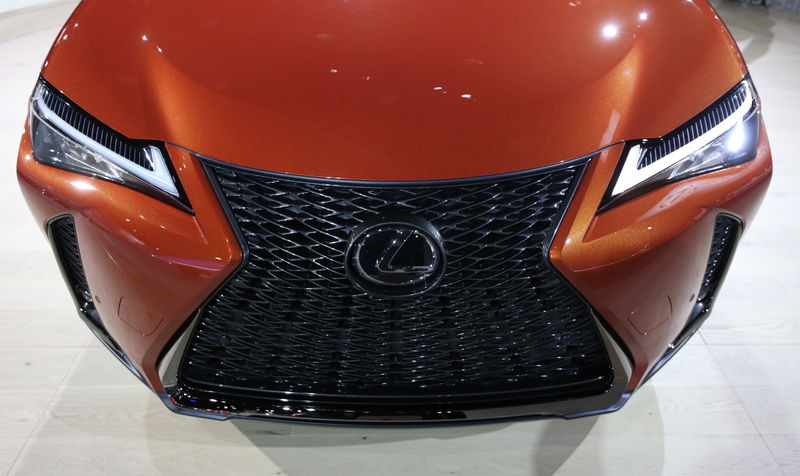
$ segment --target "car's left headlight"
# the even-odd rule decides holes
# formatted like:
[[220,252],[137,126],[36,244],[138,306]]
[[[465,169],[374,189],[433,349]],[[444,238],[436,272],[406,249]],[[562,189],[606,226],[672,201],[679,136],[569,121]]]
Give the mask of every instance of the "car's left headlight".
[[191,211],[189,204],[169,163],[164,145],[156,142],[129,139],[100,122],[78,107],[44,81],[40,80],[35,89],[30,104],[29,127],[34,159],[38,162],[85,175],[117,183],[132,188],[184,210]]
[[622,154],[622,158],[600,207],[602,211],[626,200],[672,182],[744,163],[755,158],[758,141],[760,123],[759,104],[755,90],[749,78],[747,78],[702,112],[662,138],[631,141],[627,142]]

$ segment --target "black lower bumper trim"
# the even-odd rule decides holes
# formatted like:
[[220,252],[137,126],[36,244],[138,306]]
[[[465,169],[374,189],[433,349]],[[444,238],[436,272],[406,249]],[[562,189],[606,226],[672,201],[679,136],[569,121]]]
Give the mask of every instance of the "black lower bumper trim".
[[210,389],[197,389],[186,385],[177,378],[177,364],[183,354],[181,347],[186,345],[187,337],[178,338],[159,366],[160,375],[167,390],[158,394],[169,408],[178,413],[215,419],[242,418],[269,419],[311,423],[368,425],[379,424],[405,425],[432,424],[450,422],[476,422],[491,420],[554,416],[572,418],[616,411],[624,405],[630,394],[626,389],[631,373],[630,360],[615,339],[595,316],[595,321],[612,365],[613,380],[601,394],[587,394],[565,399],[556,387],[547,397],[539,388],[527,395],[523,392],[513,395],[506,394],[492,401],[477,396],[471,401],[460,395],[450,401],[442,396],[428,399],[406,399],[402,401],[389,397],[383,404],[372,399],[361,406],[357,400],[343,401],[341,396],[326,397],[318,395],[308,398],[286,394],[267,399],[262,394],[254,395],[246,391],[232,393],[230,388]]

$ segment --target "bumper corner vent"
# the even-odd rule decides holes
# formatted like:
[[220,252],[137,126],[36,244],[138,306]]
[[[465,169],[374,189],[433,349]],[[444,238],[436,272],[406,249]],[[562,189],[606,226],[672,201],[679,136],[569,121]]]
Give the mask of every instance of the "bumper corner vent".
[[88,285],[79,248],[74,218],[68,215],[59,217],[51,221],[48,226],[48,231],[55,254],[64,278],[68,285],[80,316],[89,328],[106,347],[138,378],[144,382],[142,375],[106,330],[95,307],[93,296]]

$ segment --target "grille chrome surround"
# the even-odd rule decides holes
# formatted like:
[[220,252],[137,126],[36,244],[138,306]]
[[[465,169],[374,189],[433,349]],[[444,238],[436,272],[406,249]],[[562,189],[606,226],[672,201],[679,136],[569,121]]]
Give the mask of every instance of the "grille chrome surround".
[[[200,310],[194,322],[163,359],[160,368],[171,406],[242,415],[299,416],[305,407],[317,408],[314,418],[322,418],[323,407],[343,420],[418,415],[423,419],[461,418],[462,410],[477,411],[596,397],[618,401],[628,374],[618,370],[620,358],[609,359],[605,331],[599,331],[589,308],[548,263],[547,250],[588,159],[517,174],[440,182],[377,183],[315,180],[255,171],[203,159],[242,243],[245,257],[240,268]],[[382,299],[355,289],[345,276],[343,257],[350,232],[364,222],[400,212],[413,213],[431,221],[441,231],[451,265],[439,287],[421,296]],[[587,407],[569,407],[562,414],[577,412]]]

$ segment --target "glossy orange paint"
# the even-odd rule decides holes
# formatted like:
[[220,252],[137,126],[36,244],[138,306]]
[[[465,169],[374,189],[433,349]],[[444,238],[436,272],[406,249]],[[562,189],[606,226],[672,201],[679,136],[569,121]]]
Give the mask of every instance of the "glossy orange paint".
[[213,1],[84,0],[66,24],[45,63],[42,75],[95,117],[129,137],[162,140],[216,159],[259,169],[303,175],[374,180],[414,180],[465,177],[530,169],[582,156],[623,140],[661,136],[697,113],[742,79],[746,70],[733,40],[706,0],[689,1],[635,0],[564,2],[449,0],[317,0],[240,2],[225,9]]
[[49,220],[68,213],[74,217],[83,264],[96,307],[107,330],[155,390],[163,389],[156,370],[157,361],[168,343],[187,320],[242,260],[241,249],[233,233],[199,162],[186,151],[169,146],[168,150],[186,191],[192,198],[194,216],[120,185],[87,177],[39,163],[34,160],[26,126],[18,158],[18,174],[23,194],[41,229],[45,231]]
[[[707,263],[716,215],[723,211],[742,220],[743,230],[747,229],[765,195],[772,172],[771,150],[762,120],[756,158],[742,165],[681,181],[658,189],[599,214],[597,209],[616,166],[622,149],[621,145],[605,150],[593,160],[554,240],[550,253],[553,264],[590,303],[627,346],[633,357],[634,367],[629,389],[635,389],[686,324],[697,297]],[[637,327],[636,322],[652,323],[655,328],[647,328]],[[669,302],[667,315],[663,316],[665,300]]]
[[763,123],[757,159],[743,165],[662,187],[598,215],[597,208],[616,167],[624,140],[662,136],[702,110],[740,81],[748,73],[734,42],[712,8],[704,0],[667,2],[661,0],[584,2],[437,0],[246,2],[226,9],[211,1],[84,0],[63,28],[44,65],[42,76],[92,115],[130,138],[164,141],[195,213],[191,215],[124,187],[35,163],[26,129],[17,162],[22,190],[42,230],[53,217],[67,213],[75,217],[86,273],[104,324],[154,389],[164,390],[155,368],[165,348],[192,314],[241,262],[242,252],[195,153],[251,168],[302,175],[369,180],[426,180],[476,176],[531,169],[602,151],[593,158],[549,253],[555,266],[592,305],[623,342],[633,359],[634,373],[628,388],[635,388],[685,324],[706,264],[715,214],[723,210],[741,218],[746,229],[765,192],[771,172],[771,157]]

